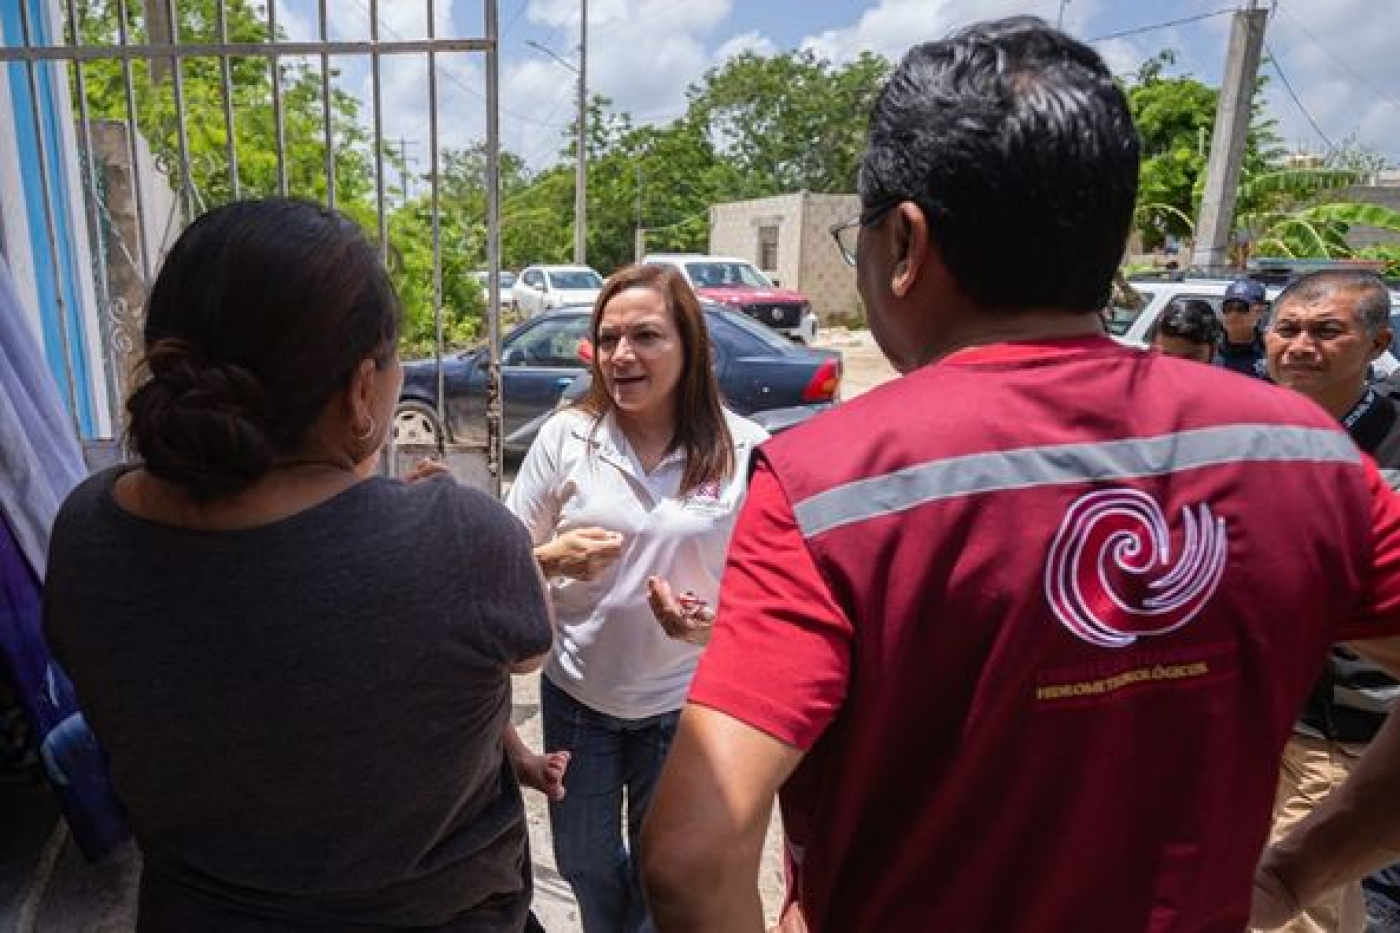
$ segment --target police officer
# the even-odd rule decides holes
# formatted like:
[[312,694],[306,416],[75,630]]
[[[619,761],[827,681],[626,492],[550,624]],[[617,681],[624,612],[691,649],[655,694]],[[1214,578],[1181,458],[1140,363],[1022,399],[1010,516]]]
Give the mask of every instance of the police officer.
[[1268,378],[1263,340],[1261,334],[1261,325],[1268,308],[1264,286],[1253,279],[1243,277],[1235,280],[1227,287],[1222,304],[1224,323],[1224,333],[1220,340],[1216,359],[1218,364],[1233,371],[1261,378]]

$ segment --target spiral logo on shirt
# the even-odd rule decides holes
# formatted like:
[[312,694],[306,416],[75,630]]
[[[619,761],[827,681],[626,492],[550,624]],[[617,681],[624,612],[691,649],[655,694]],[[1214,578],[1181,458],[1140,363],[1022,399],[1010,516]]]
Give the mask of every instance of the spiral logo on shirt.
[[1184,626],[1197,615],[1218,588],[1226,564],[1228,543],[1224,520],[1215,517],[1205,503],[1181,510],[1180,546],[1174,553],[1172,536],[1160,507],[1149,495],[1129,488],[1088,492],[1070,506],[1051,546],[1044,575],[1047,599],[1058,620],[1077,637],[1100,647],[1119,648],[1131,645],[1140,637],[1166,634]]

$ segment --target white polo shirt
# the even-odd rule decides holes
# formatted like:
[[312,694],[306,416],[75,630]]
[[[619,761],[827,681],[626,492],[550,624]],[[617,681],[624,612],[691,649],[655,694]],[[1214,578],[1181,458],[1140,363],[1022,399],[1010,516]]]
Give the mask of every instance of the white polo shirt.
[[505,503],[524,522],[537,546],[571,529],[594,526],[623,534],[620,558],[589,582],[559,576],[549,581],[559,629],[545,676],[580,702],[600,712],[625,719],[641,719],[681,708],[701,649],[669,637],[654,618],[648,606],[646,580],[651,574],[667,579],[677,593],[689,590],[716,607],[726,551],[744,494],[752,450],[768,436],[762,428],[726,410],[724,414],[734,445],[735,470],[727,483],[704,486],[682,497],[678,493],[684,466],[684,453],[671,453],[648,475],[611,414],[600,419],[570,408],[554,416],[542,428],[519,471]]

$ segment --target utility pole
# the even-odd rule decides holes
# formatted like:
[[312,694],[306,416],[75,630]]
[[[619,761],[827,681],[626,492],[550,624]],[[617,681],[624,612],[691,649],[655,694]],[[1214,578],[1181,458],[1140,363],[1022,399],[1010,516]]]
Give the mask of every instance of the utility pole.
[[526,40],[525,44],[546,55],[575,74],[577,78],[576,165],[573,260],[575,264],[586,265],[586,196],[587,192],[586,141],[587,94],[586,75],[587,21],[587,0],[580,0],[581,13],[580,26],[580,40],[577,65],[571,63],[548,48],[532,40]]
[[1256,84],[1268,12],[1258,7],[1256,0],[1249,0],[1248,6],[1234,14],[1226,66],[1219,97],[1202,201],[1195,228],[1192,265],[1201,268],[1219,268],[1226,264],[1240,174],[1250,124],[1252,95]]
[[586,0],[580,0],[581,10],[578,69],[578,102],[575,209],[574,262],[579,265],[586,265],[586,212],[587,180],[586,129],[587,99],[586,70],[588,9]]
[[641,262],[645,254],[645,230],[643,226],[643,168],[640,157],[636,164],[635,232],[634,237],[634,262]]
[[401,137],[396,140],[389,140],[388,144],[392,147],[396,145],[398,150],[399,158],[400,188],[402,202],[406,203],[409,198],[408,178],[409,180],[408,167],[411,162],[416,164],[417,158],[407,156],[407,147],[418,145],[418,141]]
[[1057,30],[1063,30],[1063,21],[1065,8],[1069,0],[1059,0],[1059,6],[1056,27]]

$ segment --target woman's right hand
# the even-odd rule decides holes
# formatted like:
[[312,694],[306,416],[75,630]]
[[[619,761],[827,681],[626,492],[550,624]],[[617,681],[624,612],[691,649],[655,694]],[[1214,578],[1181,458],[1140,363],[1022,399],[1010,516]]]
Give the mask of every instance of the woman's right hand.
[[560,575],[584,581],[590,580],[614,562],[620,554],[623,536],[619,533],[598,527],[587,527],[569,530],[535,549],[535,554],[546,576]]

